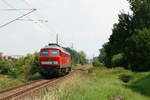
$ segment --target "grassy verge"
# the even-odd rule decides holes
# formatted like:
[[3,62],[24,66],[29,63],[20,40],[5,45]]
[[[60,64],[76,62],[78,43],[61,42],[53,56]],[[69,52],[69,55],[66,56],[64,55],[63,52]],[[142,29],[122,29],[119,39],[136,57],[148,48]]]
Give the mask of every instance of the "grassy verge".
[[79,64],[76,64],[71,67],[73,68],[77,68],[83,65]]
[[[4,75],[0,74],[0,90],[4,89],[9,88],[20,85],[21,84],[35,80],[41,79],[42,77],[37,73],[33,75],[29,75],[27,76],[21,75],[15,78],[8,75]],[[76,64],[76,65],[71,68],[76,68],[82,66],[80,64]]]
[[[78,73],[73,77],[72,78],[67,80],[62,83],[58,84],[55,88],[47,90],[40,98],[42,100],[115,100],[113,99],[115,96],[119,96],[123,98],[123,100],[150,100],[150,84],[149,86],[150,80],[150,72],[138,72],[138,73],[125,70],[121,68],[112,69],[100,68],[92,68],[87,71]],[[127,83],[125,83],[118,78],[122,75],[127,75],[131,77],[131,80]]]
[[7,75],[1,75],[0,73],[0,90],[13,87],[27,82],[39,79],[41,78],[39,74],[35,74],[35,75],[29,77],[28,79],[23,77],[24,76],[20,76],[16,78],[11,77]]

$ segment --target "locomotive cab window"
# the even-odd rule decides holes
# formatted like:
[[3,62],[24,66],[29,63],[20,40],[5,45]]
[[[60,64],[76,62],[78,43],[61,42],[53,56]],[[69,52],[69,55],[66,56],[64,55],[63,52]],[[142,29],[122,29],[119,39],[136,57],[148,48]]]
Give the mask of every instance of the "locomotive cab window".
[[41,55],[44,56],[48,56],[48,51],[46,50],[44,51],[42,51]]
[[58,50],[51,50],[51,56],[58,56]]

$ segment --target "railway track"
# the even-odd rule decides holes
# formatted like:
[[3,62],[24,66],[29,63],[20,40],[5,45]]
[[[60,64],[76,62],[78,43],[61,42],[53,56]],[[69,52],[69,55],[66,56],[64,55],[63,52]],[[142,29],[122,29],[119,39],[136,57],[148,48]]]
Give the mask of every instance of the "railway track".
[[79,68],[75,69],[69,74],[65,76],[61,77],[48,80],[44,79],[37,80],[32,82],[26,83],[22,85],[15,87],[7,89],[0,91],[0,100],[23,100],[21,99],[26,100],[34,100],[35,95],[39,95],[48,88],[50,88],[54,86],[59,82],[66,79],[67,78],[71,77],[74,74],[79,70],[83,70],[88,68],[90,65],[88,64],[83,66],[82,66]]

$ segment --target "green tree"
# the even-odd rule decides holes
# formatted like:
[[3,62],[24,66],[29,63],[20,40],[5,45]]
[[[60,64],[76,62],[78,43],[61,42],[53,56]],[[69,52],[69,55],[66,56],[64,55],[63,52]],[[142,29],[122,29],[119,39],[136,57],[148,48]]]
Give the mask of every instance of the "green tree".
[[83,65],[87,63],[86,54],[85,55],[84,51],[81,51],[77,54],[79,54],[80,65],[81,64]]
[[112,51],[110,43],[108,42],[104,44],[102,48],[101,50],[100,48],[100,54],[98,58],[100,62],[105,63],[103,64],[109,68],[112,67],[111,64],[112,53],[111,49]]
[[[112,30],[112,34],[109,39],[109,41],[106,46],[105,44],[103,47],[100,51],[101,52],[99,58],[103,61],[106,66],[114,67],[115,65],[119,63],[120,66],[124,66],[126,68],[132,68],[132,70],[136,70],[141,71],[145,69],[147,70],[150,68],[146,67],[145,63],[147,63],[147,59],[148,59],[146,55],[141,56],[136,58],[135,56],[140,55],[144,52],[145,52],[145,54],[148,54],[148,50],[143,51],[143,52],[139,52],[141,47],[142,41],[138,40],[137,37],[139,38],[144,37],[142,34],[146,36],[148,36],[150,35],[147,35],[150,28],[150,0],[128,0],[130,4],[130,8],[132,12],[132,14],[127,14],[123,12],[120,14],[119,15],[119,22],[115,24]],[[138,66],[140,61],[143,61],[143,65],[142,63],[140,66]],[[146,38],[145,36],[145,41],[149,41],[149,39],[148,37]],[[147,45],[143,45],[143,48],[147,48]],[[134,56],[131,57],[131,54],[135,55]],[[118,55],[121,54],[122,54],[122,56]],[[136,55],[134,54],[138,54]],[[143,60],[144,59],[146,60]]]
[[27,78],[28,78],[39,71],[39,58],[40,54],[39,52],[35,52],[34,55],[30,54],[26,55],[28,56],[23,57],[18,60],[12,59],[10,60],[6,60],[0,59],[0,74],[5,74],[9,75],[13,77],[16,77],[21,76],[21,75],[26,77]]
[[14,69],[13,68],[11,64],[11,62],[3,60],[0,60],[0,74],[9,74],[7,73],[12,72],[10,71]]
[[3,53],[1,51],[0,54],[0,59],[2,57]]
[[122,53],[124,51],[125,43],[126,39],[131,36],[132,36],[134,28],[133,30],[132,19],[132,18],[129,14],[121,13],[119,16],[119,22],[118,24],[114,24],[114,26],[112,30],[112,34],[109,39],[109,43],[110,43],[112,50],[111,48],[111,53],[114,55],[120,53]]
[[128,46],[127,46],[125,50],[126,50],[125,54],[128,61],[130,65],[132,70],[135,71],[146,71],[150,70],[150,29],[144,29],[142,30],[137,30],[135,35],[134,35],[128,39],[126,43],[127,43]]
[[130,4],[130,7],[133,12],[133,16],[132,14],[133,18],[133,20],[132,20],[134,27],[134,29],[140,29],[140,30],[144,28],[145,28],[149,29],[150,27],[150,0],[128,0]]
[[86,55],[83,51],[79,52],[77,52],[77,51],[70,48],[65,48],[67,52],[69,52],[71,55],[71,64],[74,65],[78,64],[82,64],[82,65],[87,63]]
[[65,48],[67,52],[69,52],[71,55],[71,65],[79,64],[79,57],[77,51],[74,50],[70,48]]
[[114,55],[111,60],[112,64],[112,67],[122,67],[124,64],[124,57],[122,53],[120,53],[115,55]]
[[93,60],[92,65],[95,67],[105,67],[103,63],[100,62],[98,57],[94,57]]
[[39,52],[35,52],[34,55],[35,55],[33,60],[31,64],[32,66],[30,70],[31,75],[32,74],[36,74],[35,73],[39,72],[39,61],[40,53]]

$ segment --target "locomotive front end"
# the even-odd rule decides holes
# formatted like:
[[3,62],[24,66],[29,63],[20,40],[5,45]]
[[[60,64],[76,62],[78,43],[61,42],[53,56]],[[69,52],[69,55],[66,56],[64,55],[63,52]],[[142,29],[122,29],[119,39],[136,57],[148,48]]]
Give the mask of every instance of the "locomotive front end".
[[40,64],[41,68],[43,66],[60,66],[60,59],[59,52],[60,54],[59,50],[53,49],[54,50],[50,49],[42,49],[40,55]]
[[43,76],[53,76],[64,75],[70,72],[71,70],[71,57],[69,53],[67,52],[61,47],[57,44],[50,44],[46,46],[40,50],[40,56],[39,63],[40,67],[39,65],[40,74]]
[[43,76],[48,75],[56,74],[58,71],[61,65],[61,60],[60,53],[58,49],[41,49],[40,56],[40,71]]

